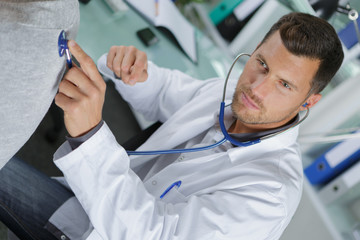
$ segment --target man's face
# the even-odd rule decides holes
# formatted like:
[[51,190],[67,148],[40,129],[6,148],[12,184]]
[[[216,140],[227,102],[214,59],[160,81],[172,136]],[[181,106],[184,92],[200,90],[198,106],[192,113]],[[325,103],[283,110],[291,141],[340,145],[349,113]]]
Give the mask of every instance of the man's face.
[[313,105],[320,99],[316,93],[308,96],[311,86],[311,82],[319,67],[320,61],[303,57],[296,56],[290,53],[285,47],[282,42],[279,32],[276,32],[254,52],[248,61],[238,81],[235,93],[233,98],[232,109],[239,123],[253,129],[262,129],[279,127],[285,124],[293,118],[299,111],[304,109],[301,105],[308,101],[313,101]]

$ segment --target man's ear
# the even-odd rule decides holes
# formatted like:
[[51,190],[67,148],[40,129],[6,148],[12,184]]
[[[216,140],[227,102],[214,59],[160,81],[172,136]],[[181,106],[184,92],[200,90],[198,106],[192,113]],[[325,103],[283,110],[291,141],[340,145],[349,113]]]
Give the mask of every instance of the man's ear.
[[301,107],[300,111],[306,110],[306,108],[310,108],[314,106],[322,97],[322,95],[318,93],[319,94],[312,94]]

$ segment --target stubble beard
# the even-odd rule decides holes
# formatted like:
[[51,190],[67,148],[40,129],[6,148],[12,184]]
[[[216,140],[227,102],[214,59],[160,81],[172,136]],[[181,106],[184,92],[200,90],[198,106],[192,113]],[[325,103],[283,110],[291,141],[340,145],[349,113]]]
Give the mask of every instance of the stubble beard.
[[[244,86],[238,86],[233,96],[231,107],[233,114],[237,120],[239,120],[244,123],[247,124],[259,124],[263,123],[263,117],[265,113],[265,110],[260,100],[255,97],[252,93],[250,89]],[[240,98],[242,93],[244,93],[256,103],[259,108],[258,113],[253,113],[246,109]]]
[[[253,94],[250,88],[242,85],[236,87],[236,90],[233,96],[231,107],[234,117],[241,122],[245,124],[259,125],[260,124],[270,124],[277,123],[283,121],[291,116],[294,112],[291,112],[285,116],[270,116],[267,111],[262,102],[258,97]],[[242,102],[240,98],[242,93],[244,93],[256,103],[259,109],[260,110],[254,110],[252,111],[247,109]]]

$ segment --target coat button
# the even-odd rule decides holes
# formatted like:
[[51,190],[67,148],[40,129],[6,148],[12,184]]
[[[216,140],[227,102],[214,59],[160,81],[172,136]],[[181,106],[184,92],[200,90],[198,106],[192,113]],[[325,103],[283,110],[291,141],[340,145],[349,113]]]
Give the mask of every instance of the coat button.
[[156,185],[157,183],[156,179],[155,181],[154,179],[152,182],[152,185]]
[[60,236],[61,240],[66,240],[68,238],[64,235],[62,235]]

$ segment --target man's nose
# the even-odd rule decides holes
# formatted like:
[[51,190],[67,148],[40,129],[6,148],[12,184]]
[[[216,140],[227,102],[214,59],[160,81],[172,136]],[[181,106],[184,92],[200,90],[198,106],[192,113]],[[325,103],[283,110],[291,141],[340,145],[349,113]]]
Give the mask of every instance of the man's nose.
[[256,78],[251,84],[251,86],[250,86],[253,93],[255,95],[259,98],[262,99],[271,91],[271,80],[270,78],[265,76],[263,76]]

